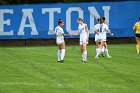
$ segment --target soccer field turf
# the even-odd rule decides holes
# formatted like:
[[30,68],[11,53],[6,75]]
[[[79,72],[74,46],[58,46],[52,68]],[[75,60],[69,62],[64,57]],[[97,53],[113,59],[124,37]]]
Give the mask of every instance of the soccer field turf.
[[135,44],[113,44],[108,46],[110,55],[114,58],[108,60],[105,56],[95,60],[95,45],[88,45],[88,63],[85,64],[81,63],[81,57],[80,50],[78,45],[72,46],[67,46],[66,49],[65,63],[58,63],[56,55],[57,55],[57,46],[40,46],[32,47],[34,46],[24,47],[0,47],[0,93],[140,93],[140,55],[137,55],[135,49]]

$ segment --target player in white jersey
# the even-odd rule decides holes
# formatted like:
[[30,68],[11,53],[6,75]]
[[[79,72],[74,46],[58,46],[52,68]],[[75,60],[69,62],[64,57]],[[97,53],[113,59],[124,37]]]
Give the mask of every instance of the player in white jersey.
[[[100,41],[99,35],[95,33],[97,27],[99,23],[99,19],[100,20],[98,17],[97,22],[98,22],[94,27],[95,40],[96,46],[96,55],[98,53],[100,45],[101,39]],[[104,56],[101,52],[102,56],[103,58]],[[104,47],[104,45],[102,49],[103,51]]]
[[[108,53],[108,52],[107,43],[105,41],[105,44],[101,51],[102,57],[104,53],[104,52]],[[102,17],[102,19],[105,25],[106,24],[107,25],[105,18],[106,17]],[[108,33],[111,35],[113,35],[113,33],[111,33],[109,27],[108,28],[107,34]],[[107,56],[109,58],[111,58],[111,56]],[[106,54],[108,55],[110,54],[108,54]]]
[[58,25],[55,29],[56,41],[56,42],[58,45],[58,53],[57,54],[58,58],[58,62],[64,62],[65,50],[65,45],[64,36],[72,36],[69,34],[64,34],[63,28],[62,27],[64,24],[63,20],[61,19],[58,20]]
[[78,21],[79,26],[78,27],[78,34],[73,34],[76,35],[80,35],[80,48],[82,55],[82,62],[85,63],[87,62],[87,46],[89,38],[89,33],[88,29],[87,24],[85,24],[82,18],[78,18],[77,23]]
[[106,34],[107,32],[111,34],[112,36],[112,34],[109,29],[107,25],[105,23],[104,25],[103,18],[100,18],[99,20],[99,24],[97,24],[97,27],[95,29],[95,33],[99,35],[99,40],[100,38],[101,42],[99,50],[96,55],[95,58],[99,58],[100,52],[101,54],[101,49],[102,49],[104,45],[105,47],[105,53],[106,51],[107,57],[107,58],[111,58],[111,56],[109,56],[108,50],[106,46],[105,45],[106,43]]

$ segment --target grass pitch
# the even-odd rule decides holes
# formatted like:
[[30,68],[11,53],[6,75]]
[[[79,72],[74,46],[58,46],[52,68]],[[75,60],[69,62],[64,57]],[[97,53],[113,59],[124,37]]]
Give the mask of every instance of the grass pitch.
[[114,58],[108,60],[105,56],[95,60],[95,45],[88,45],[88,63],[84,64],[81,63],[81,56],[79,46],[67,46],[66,49],[65,63],[57,63],[57,46],[30,47],[0,47],[0,93],[140,93],[140,55],[137,55],[135,49],[135,44],[120,44],[118,45],[109,45],[108,47],[110,55]]

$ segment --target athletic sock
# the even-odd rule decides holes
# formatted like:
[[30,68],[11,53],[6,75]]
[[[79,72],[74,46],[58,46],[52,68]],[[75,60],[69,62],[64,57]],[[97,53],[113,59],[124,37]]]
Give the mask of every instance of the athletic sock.
[[58,57],[58,61],[61,61],[61,50],[58,50],[57,57]]
[[140,47],[137,43],[136,48],[136,50],[139,55],[139,51]]
[[96,56],[97,58],[100,54],[101,52],[101,49],[99,48],[97,53]]
[[99,48],[96,48],[96,56],[98,54]]
[[109,56],[108,49],[105,49],[106,55]]
[[61,49],[61,60],[64,60],[65,53],[65,49]]
[[82,62],[84,59],[84,53],[82,53]]
[[85,62],[87,59],[87,51],[84,51],[83,54],[83,58]]
[[105,52],[105,48],[104,46],[101,50],[102,54]]
[[96,55],[98,52],[98,48],[96,48]]

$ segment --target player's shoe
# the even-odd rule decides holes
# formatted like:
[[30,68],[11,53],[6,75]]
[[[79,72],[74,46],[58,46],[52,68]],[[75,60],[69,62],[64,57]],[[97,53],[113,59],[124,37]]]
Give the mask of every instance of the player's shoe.
[[107,58],[112,58],[112,57],[108,55]]
[[58,61],[56,62],[63,63],[64,63],[64,60],[60,60],[62,61]]
[[105,57],[104,54],[101,54],[102,57]]
[[95,56],[95,58],[99,58],[99,56]]
[[87,60],[82,60],[82,63],[87,63]]
[[62,61],[58,61],[56,62],[60,62]]
[[64,63],[64,60],[61,60],[61,63]]

